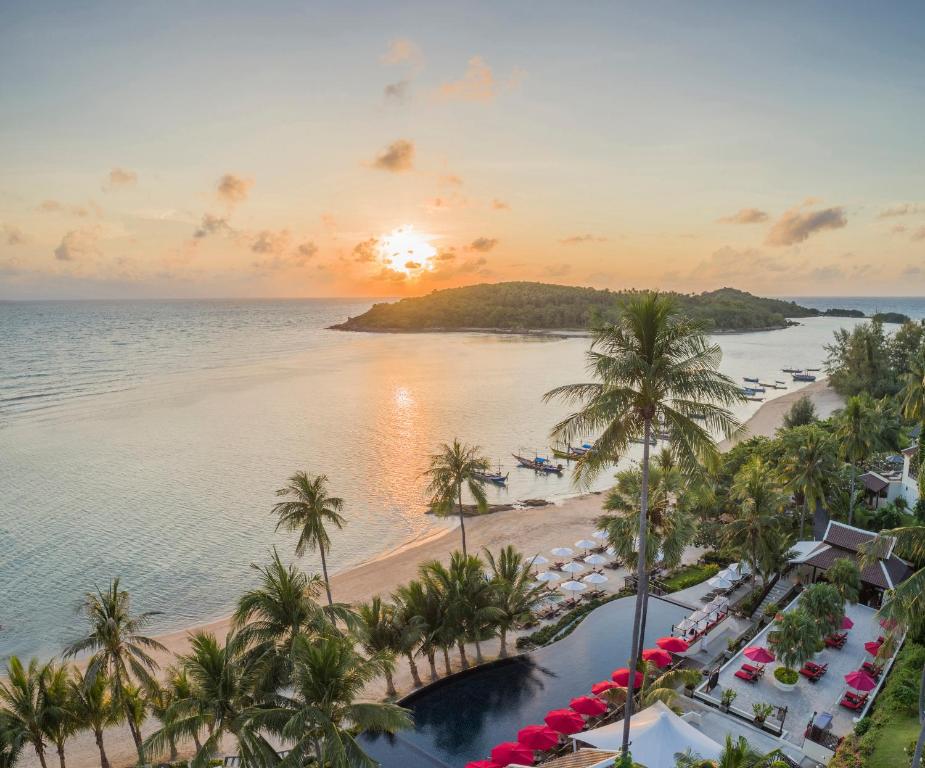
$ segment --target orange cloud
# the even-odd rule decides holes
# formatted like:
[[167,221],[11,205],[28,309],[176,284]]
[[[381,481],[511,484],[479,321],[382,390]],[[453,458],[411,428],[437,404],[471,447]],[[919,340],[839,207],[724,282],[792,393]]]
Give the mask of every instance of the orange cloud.
[[217,186],[217,194],[221,199],[230,204],[236,204],[247,199],[250,189],[253,185],[253,180],[243,178],[230,173],[222,176],[219,180]]
[[373,160],[373,167],[380,170],[397,173],[409,171],[413,168],[415,149],[413,142],[399,138],[391,144],[379,155]]
[[436,93],[438,99],[446,101],[461,101],[486,104],[493,102],[502,91],[518,87],[525,76],[525,71],[516,68],[508,79],[500,81],[496,78],[491,68],[478,54],[469,60],[466,71],[460,79],[441,84]]
[[754,208],[743,208],[733,214],[719,219],[718,223],[745,224],[761,223],[767,221],[769,217],[767,212]]
[[815,233],[826,230],[844,228],[847,224],[844,208],[840,207],[835,207],[813,211],[802,210],[809,202],[808,200],[804,205],[793,208],[785,212],[774,224],[768,234],[766,239],[767,245],[778,246],[791,245],[805,241]]

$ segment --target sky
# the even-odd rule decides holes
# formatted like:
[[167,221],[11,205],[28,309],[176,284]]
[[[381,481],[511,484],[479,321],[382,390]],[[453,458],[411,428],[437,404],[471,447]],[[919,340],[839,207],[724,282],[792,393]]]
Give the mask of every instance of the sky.
[[0,299],[71,298],[402,296],[478,282],[533,280],[608,288],[658,288],[690,292],[732,286],[763,295],[923,295],[925,289],[925,6],[921,3],[787,2],[762,4],[665,2],[356,3],[352,2],[7,2],[0,3]]

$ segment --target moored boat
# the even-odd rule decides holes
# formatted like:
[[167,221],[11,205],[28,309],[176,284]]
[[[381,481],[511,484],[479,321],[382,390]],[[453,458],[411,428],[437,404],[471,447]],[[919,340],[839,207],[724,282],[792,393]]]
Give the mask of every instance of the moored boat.
[[809,373],[800,372],[792,374],[793,381],[798,382],[812,382],[816,381],[816,376]]
[[561,464],[553,465],[547,458],[536,456],[533,460],[516,454],[512,454],[520,466],[531,469],[535,471],[554,474],[562,474],[563,468]]
[[758,383],[759,379],[756,377],[743,377],[743,381],[753,383]]
[[474,476],[484,482],[489,482],[498,485],[506,485],[509,473],[502,474],[501,469],[502,469],[501,464],[499,461],[498,472],[492,472],[488,470],[482,472],[473,472]]
[[565,448],[555,447],[552,450],[554,456],[568,460],[578,460],[592,450],[593,446],[587,442],[578,447],[567,445]]
[[803,369],[785,368],[781,368],[782,372],[793,374],[796,373],[801,373]]

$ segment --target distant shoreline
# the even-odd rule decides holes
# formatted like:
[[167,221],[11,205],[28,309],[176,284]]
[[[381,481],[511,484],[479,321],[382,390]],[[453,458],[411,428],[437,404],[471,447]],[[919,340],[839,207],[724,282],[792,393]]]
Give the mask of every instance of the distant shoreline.
[[[444,333],[478,333],[563,338],[588,338],[593,333],[587,329],[522,329],[479,327],[434,327],[410,329],[406,328],[356,328],[346,327],[345,323],[327,326],[326,330],[334,330],[344,332],[380,334],[421,334]],[[774,331],[802,325],[798,322],[792,321],[784,325],[737,329],[715,329],[707,331],[708,335],[731,335]]]

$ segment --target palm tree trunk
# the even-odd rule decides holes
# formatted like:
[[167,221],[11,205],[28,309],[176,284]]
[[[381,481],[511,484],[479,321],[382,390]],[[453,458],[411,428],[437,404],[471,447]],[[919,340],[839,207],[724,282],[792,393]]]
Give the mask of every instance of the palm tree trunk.
[[135,723],[134,718],[130,703],[126,696],[119,665],[115,664],[114,679],[114,684],[122,701],[123,707],[123,711],[135,745],[138,757],[138,765],[144,765],[145,763],[143,743],[140,732]]
[[333,605],[332,595],[327,571],[325,550],[323,544],[319,544],[319,548],[322,566],[323,577],[329,606]]
[[808,499],[804,496],[803,503],[801,507],[800,517],[799,534],[799,540],[803,540],[805,518],[807,510],[808,504]]
[[480,642],[478,639],[475,639],[476,657],[476,664],[483,664],[483,657]]
[[466,537],[464,521],[464,515],[462,499],[461,481],[458,485],[458,507],[460,526],[462,546],[462,551],[464,558],[467,557]]
[[426,654],[430,670],[430,681],[433,682],[437,680],[439,676],[437,671],[435,659],[436,653],[433,648],[429,648]]
[[854,464],[852,464],[849,502],[849,512],[848,523],[850,526],[853,522],[853,516],[855,500],[855,486],[857,469]]
[[59,759],[60,768],[66,768],[66,764],[64,746],[64,742],[62,741],[56,743],[56,747]]
[[[202,749],[202,745],[197,734],[193,734],[193,739],[195,748],[198,753]],[[103,768],[107,768],[107,766],[103,766]]]
[[39,759],[40,764],[42,768],[47,768],[47,766],[44,749],[41,742],[34,743],[34,748]]
[[421,687],[422,683],[412,653],[407,653],[406,655],[413,682],[416,687]]
[[101,768],[110,768],[110,764],[104,747],[103,734],[103,729],[94,729],[95,741],[100,754]]
[[441,648],[443,654],[444,660],[445,670],[445,674],[448,675],[452,674],[452,668],[450,660],[449,649],[446,645]]
[[386,682],[386,695],[390,698],[394,698],[397,694],[394,684],[393,677],[391,670],[386,669],[384,673]]
[[508,654],[507,641],[507,628],[502,628],[500,632],[500,658],[507,658]]
[[625,703],[621,752],[625,758],[629,754],[630,724],[633,711],[634,698],[632,685],[635,680],[635,672],[639,663],[642,616],[646,598],[648,569],[646,560],[647,544],[647,527],[649,472],[649,443],[651,432],[651,417],[647,416],[644,423],[642,473],[641,496],[638,526],[637,589],[632,637],[631,654],[629,662],[630,682]]
[[457,645],[462,669],[468,669],[469,665],[465,649],[465,645],[463,640],[459,640]]
[[178,752],[175,739],[172,736],[169,740],[169,745],[170,759],[172,763],[177,762],[178,758]]

